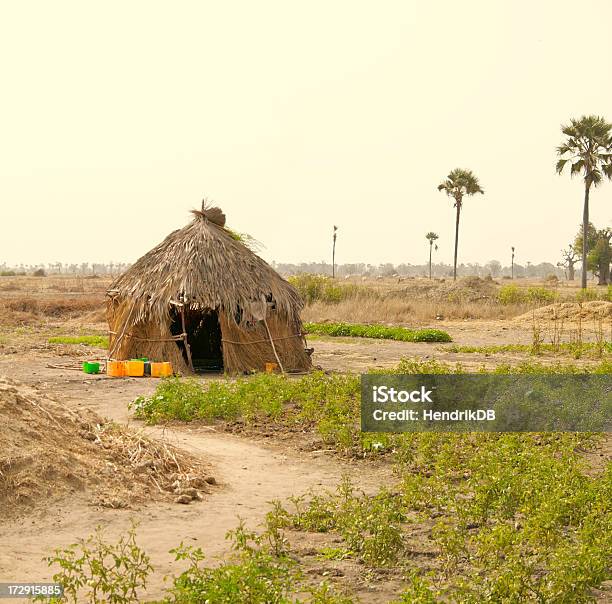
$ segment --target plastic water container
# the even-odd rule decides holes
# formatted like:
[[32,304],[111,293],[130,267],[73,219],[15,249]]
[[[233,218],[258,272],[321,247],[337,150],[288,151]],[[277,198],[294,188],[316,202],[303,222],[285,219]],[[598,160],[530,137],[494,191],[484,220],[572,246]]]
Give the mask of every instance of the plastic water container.
[[100,367],[100,362],[95,362],[87,361],[83,363],[83,371],[88,374],[95,374],[99,373]]
[[126,375],[125,362],[123,361],[107,361],[107,375],[113,377],[123,377]]
[[151,377],[167,377],[173,375],[172,366],[170,362],[150,362],[151,370]]
[[126,375],[132,377],[140,377],[144,376],[144,362],[141,360],[130,360],[125,362],[126,371]]

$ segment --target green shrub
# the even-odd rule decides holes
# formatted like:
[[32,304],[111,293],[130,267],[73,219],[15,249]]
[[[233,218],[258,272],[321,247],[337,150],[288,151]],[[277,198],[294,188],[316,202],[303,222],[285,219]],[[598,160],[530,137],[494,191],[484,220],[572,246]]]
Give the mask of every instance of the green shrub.
[[450,335],[446,332],[436,329],[420,329],[414,330],[401,327],[391,327],[380,325],[348,324],[346,323],[304,323],[304,329],[306,333],[325,335],[336,337],[337,336],[360,337],[380,339],[388,339],[411,342],[448,342],[452,341]]
[[558,292],[542,287],[528,287],[526,293],[526,300],[531,303],[543,303],[548,304],[553,302],[558,299]]
[[[85,601],[95,604],[111,602],[115,604],[125,604],[141,602],[137,593],[145,589],[147,578],[153,569],[150,563],[150,559],[138,545],[135,540],[135,525],[125,535],[121,536],[118,542],[114,544],[105,542],[102,530],[98,527],[94,534],[64,549],[56,549],[54,555],[46,558],[49,566],[56,565],[60,567],[59,571],[53,575],[53,581],[63,586],[64,594],[61,600],[54,599],[50,601],[72,602],[76,603]],[[39,601],[47,601],[44,597]]]
[[435,596],[435,591],[428,584],[427,580],[419,575],[416,571],[412,571],[409,575],[409,585],[402,593],[399,600],[391,604],[435,604],[439,601]]
[[170,597],[165,601],[174,604],[192,604],[196,602],[251,604],[291,604],[289,597],[294,588],[295,579],[291,572],[294,563],[290,558],[274,556],[266,546],[264,541],[265,535],[260,535],[246,530],[242,522],[237,529],[228,533],[228,537],[233,541],[234,554],[219,566],[211,568],[203,565],[204,555],[200,548],[187,547],[182,545],[171,551],[177,561],[186,561],[190,564],[185,571],[175,578]]
[[298,291],[306,304],[311,304],[315,302],[321,302],[331,304],[335,304],[347,299],[359,297],[378,297],[377,291],[371,289],[353,284],[345,284],[339,283],[330,277],[320,275],[304,274],[288,277],[288,280]]
[[524,289],[512,284],[502,285],[497,296],[498,302],[504,305],[528,303],[540,304],[544,303],[547,304],[551,303],[558,299],[558,292],[547,288],[534,286]]
[[17,272],[13,270],[4,270],[0,271],[0,277],[19,276],[26,276],[26,272]]
[[513,284],[508,284],[504,285],[500,288],[497,296],[500,303],[505,305],[512,304],[516,304],[523,303],[525,300],[524,290]]
[[355,557],[371,567],[387,566],[396,562],[404,549],[401,524],[405,519],[401,506],[401,500],[385,489],[370,497],[362,493],[356,493],[349,478],[345,476],[335,492],[328,492],[323,495],[311,494],[307,501],[305,497],[295,497],[291,499],[296,511],[290,512],[281,507],[277,508],[286,524],[295,529],[319,532],[337,531],[344,538],[345,548],[339,552],[344,557]]

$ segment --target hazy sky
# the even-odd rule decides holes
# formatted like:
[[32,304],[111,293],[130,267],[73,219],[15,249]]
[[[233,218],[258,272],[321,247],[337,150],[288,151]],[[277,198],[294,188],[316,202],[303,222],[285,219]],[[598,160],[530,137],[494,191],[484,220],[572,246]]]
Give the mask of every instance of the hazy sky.
[[[0,263],[132,261],[190,219],[188,213],[206,195],[223,207],[231,227],[261,240],[265,259],[290,262],[330,260],[332,224],[339,224],[337,262],[425,262],[429,229],[440,233],[438,261],[452,262],[454,215],[451,201],[435,187],[456,166],[474,170],[487,194],[466,200],[460,232],[460,261],[509,260],[510,245],[517,246],[517,262],[555,261],[581,223],[582,182],[554,174],[555,148],[561,141],[560,124],[586,113],[601,114],[612,122],[612,4],[611,0],[470,1],[375,1],[111,2],[18,1],[0,4],[1,107],[0,114]],[[612,184],[605,184],[591,195],[591,216],[598,226],[611,225]]]

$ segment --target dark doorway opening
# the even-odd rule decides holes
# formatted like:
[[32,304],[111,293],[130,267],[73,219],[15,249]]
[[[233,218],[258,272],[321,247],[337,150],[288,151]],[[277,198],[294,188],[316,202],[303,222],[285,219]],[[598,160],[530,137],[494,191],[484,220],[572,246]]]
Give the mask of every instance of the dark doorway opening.
[[[217,310],[204,311],[185,309],[185,327],[194,369],[198,373],[223,371],[222,336]],[[171,332],[174,336],[182,334],[182,324],[181,315],[179,309],[173,309],[172,313]],[[189,363],[183,340],[177,343],[187,364]]]

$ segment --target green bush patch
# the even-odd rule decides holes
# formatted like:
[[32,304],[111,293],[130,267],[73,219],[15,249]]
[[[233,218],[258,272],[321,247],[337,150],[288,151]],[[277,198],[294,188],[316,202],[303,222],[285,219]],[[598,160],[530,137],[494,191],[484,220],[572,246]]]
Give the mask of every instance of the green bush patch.
[[558,300],[559,296],[558,292],[547,288],[534,286],[526,288],[521,288],[513,284],[509,284],[501,287],[498,293],[498,302],[504,305],[525,303],[542,304],[549,304]]
[[307,305],[317,302],[321,302],[327,304],[336,304],[345,300],[355,298],[378,298],[379,294],[373,289],[353,284],[340,283],[328,276],[307,274],[300,274],[288,278],[288,281],[296,288]]
[[413,330],[401,327],[391,327],[380,325],[374,325],[339,323],[305,323],[304,328],[305,332],[311,334],[327,335],[332,337],[343,336],[382,339],[388,339],[409,342],[450,342],[453,340],[448,333],[437,329],[421,329]]
[[[161,380],[153,396],[140,396],[130,404],[137,418],[152,424],[175,420],[213,422],[217,420],[240,421],[247,425],[261,421],[283,425],[294,431],[296,427],[305,432],[315,432],[327,445],[359,457],[389,453],[405,436],[387,433],[361,433],[360,428],[360,376],[356,374],[341,374],[329,375],[322,372],[314,372],[298,379],[274,374],[258,374],[233,380],[203,382],[196,379],[169,378]],[[495,369],[494,374],[568,374],[583,373],[606,374],[612,372],[612,363],[605,360],[590,369],[566,364],[545,365],[526,361],[516,366],[502,365]],[[395,369],[386,369],[377,373],[437,374],[464,373],[462,366],[445,364],[434,361],[423,361],[403,359]]]

